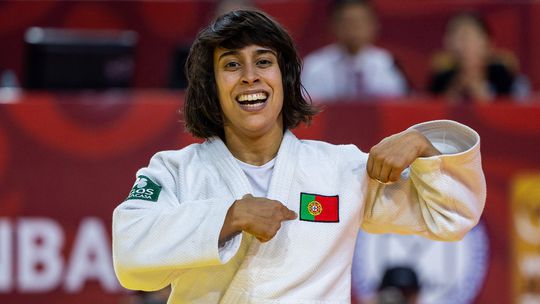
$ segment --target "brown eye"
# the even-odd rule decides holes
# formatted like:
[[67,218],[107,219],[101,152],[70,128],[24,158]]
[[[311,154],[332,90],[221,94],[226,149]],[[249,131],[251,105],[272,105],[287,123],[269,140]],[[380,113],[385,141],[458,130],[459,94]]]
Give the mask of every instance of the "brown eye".
[[241,65],[237,62],[228,62],[225,66],[225,68],[230,69],[234,69],[239,67]]
[[265,67],[270,66],[272,63],[273,62],[267,59],[262,59],[257,62],[257,65]]

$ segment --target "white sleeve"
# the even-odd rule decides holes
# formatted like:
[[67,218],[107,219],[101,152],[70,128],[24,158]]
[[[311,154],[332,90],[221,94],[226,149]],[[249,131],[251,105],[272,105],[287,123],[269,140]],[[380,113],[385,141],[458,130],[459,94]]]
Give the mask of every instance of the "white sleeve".
[[313,55],[306,57],[301,75],[302,79],[302,84],[305,88],[310,96],[318,102],[322,101],[325,102],[336,98],[334,90],[332,88],[334,82],[329,80],[334,77],[334,72],[327,69],[325,70],[326,61],[318,59],[321,56],[314,56]]
[[407,86],[406,81],[404,77],[401,72],[393,62],[386,65],[384,75],[380,80],[383,82],[379,88],[378,94],[382,96],[393,97],[398,97],[407,95]]
[[[176,188],[182,186],[176,181],[166,160],[160,152],[151,159],[149,166],[138,171],[136,184],[127,199],[114,210],[112,224],[112,240],[114,269],[120,282],[125,288],[141,290],[157,290],[169,285],[183,269],[224,264],[236,254],[241,242],[242,234],[239,234],[227,242],[222,248],[218,248],[219,235],[228,210],[234,201],[232,197],[209,198],[204,200],[178,201]],[[141,193],[132,192],[137,190]]]
[[475,131],[468,127],[453,121],[441,120],[423,123],[411,127],[423,133],[443,155],[423,158],[419,158],[412,163],[410,169],[400,181],[392,184],[384,185],[372,180],[366,175],[365,185],[367,189],[362,226],[367,232],[380,233],[419,234],[434,240],[456,241],[462,239],[467,232],[478,223],[485,204],[486,194],[486,184],[481,165],[480,144],[480,137]]
[[408,93],[407,82],[402,72],[397,65],[392,55],[388,51],[376,48],[374,49],[369,47],[362,69],[362,73],[370,76],[364,79],[367,92],[373,96],[386,97],[397,97],[406,95]]

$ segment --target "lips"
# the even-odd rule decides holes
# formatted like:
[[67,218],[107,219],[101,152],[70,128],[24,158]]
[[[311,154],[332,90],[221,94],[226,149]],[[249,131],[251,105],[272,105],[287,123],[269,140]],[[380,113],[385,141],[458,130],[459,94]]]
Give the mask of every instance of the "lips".
[[257,111],[265,107],[266,103],[268,99],[268,93],[261,91],[256,92],[248,92],[240,94],[236,97],[236,100],[239,104],[241,108],[247,111]]

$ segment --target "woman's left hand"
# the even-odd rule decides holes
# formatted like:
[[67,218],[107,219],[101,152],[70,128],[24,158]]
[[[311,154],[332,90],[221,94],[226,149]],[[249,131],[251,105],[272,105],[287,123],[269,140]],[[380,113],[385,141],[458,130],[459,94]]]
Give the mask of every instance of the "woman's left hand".
[[422,133],[413,129],[409,129],[402,132],[395,134],[384,139],[376,145],[371,148],[368,159],[367,168],[367,172],[370,177],[382,183],[391,183],[399,180],[402,171],[410,165],[413,161],[419,157],[427,157],[441,154]]

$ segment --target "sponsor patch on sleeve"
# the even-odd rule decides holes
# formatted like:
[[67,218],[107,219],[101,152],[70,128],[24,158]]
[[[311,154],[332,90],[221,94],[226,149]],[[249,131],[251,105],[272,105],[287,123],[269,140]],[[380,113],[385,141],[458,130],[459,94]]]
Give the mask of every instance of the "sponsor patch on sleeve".
[[135,199],[157,202],[162,187],[155,183],[149,178],[143,175],[139,175],[135,183],[126,200]]

